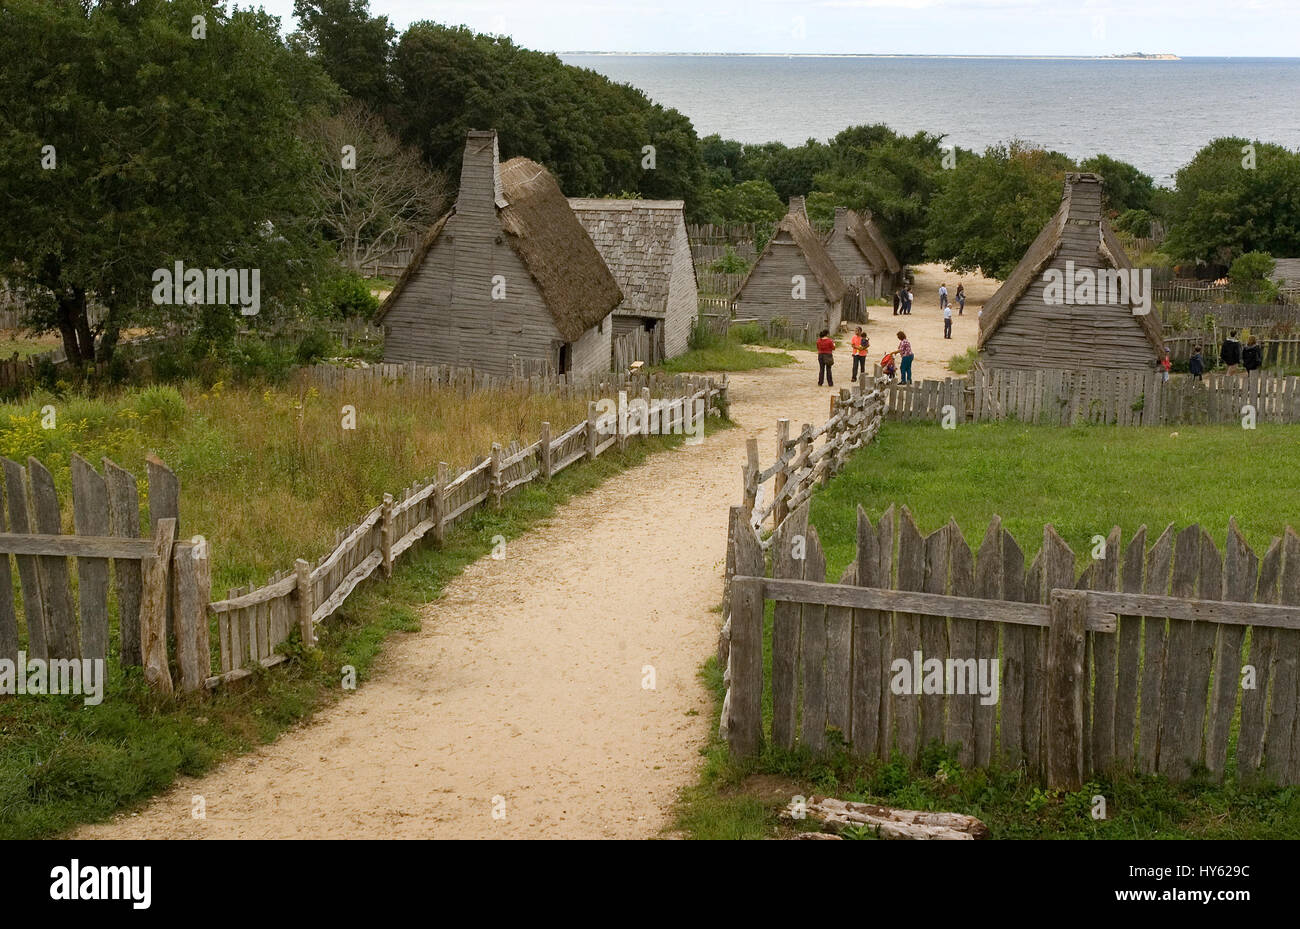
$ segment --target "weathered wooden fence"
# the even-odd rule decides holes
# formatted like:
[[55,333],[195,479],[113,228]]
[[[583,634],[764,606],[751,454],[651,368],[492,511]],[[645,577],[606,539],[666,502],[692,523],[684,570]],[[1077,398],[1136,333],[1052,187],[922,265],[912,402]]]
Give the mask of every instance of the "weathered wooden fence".
[[[314,641],[313,627],[333,614],[359,584],[379,570],[388,578],[397,559],[426,535],[441,545],[447,531],[484,506],[500,508],[513,491],[535,480],[547,480],[579,461],[593,459],[628,438],[598,418],[596,401],[589,401],[587,419],[554,437],[549,423],[543,423],[538,440],[526,446],[493,444],[490,454],[455,474],[446,463],[438,463],[436,475],[425,483],[411,485],[396,497],[390,495],[346,530],[342,530],[333,550],[313,565],[299,558],[293,570],[276,575],[265,585],[254,590],[232,589],[225,599],[208,607],[217,620],[221,674],[213,678],[212,684],[247,676],[254,662],[270,667],[286,659],[275,650],[297,627],[308,644]],[[616,399],[617,392],[638,385],[635,397],[646,401],[652,422],[660,422],[660,432],[685,433],[689,406],[700,402],[705,415],[725,409],[727,385],[704,377],[633,377],[606,381],[607,398]],[[651,388],[675,391],[656,398],[651,396]]]
[[734,298],[744,280],[746,275],[742,273],[727,273],[698,270],[696,276],[699,293],[708,296]]
[[[74,534],[64,534],[65,519],[51,473],[33,457],[26,466],[3,458],[5,507],[0,517],[0,658],[18,661],[20,626],[27,632],[23,650],[28,659],[55,660],[85,659],[106,661],[115,656],[122,666],[143,666],[146,683],[157,692],[198,690],[210,674],[209,631],[206,609],[210,581],[208,551],[203,539],[184,541],[177,538],[179,487],[174,474],[157,459],[148,460],[149,535],[141,538],[140,503],[135,477],[105,458],[103,475],[76,453],[71,457],[72,515]],[[15,556],[19,592],[14,589],[9,555]],[[110,602],[116,604],[117,625],[110,624]],[[114,594],[110,601],[110,567]]]
[[1159,425],[1241,423],[1247,416],[1260,423],[1300,423],[1300,378],[1271,373],[1229,376],[1215,375],[1198,382],[1188,376],[1176,376],[1164,383],[1158,373],[1051,369],[1017,370],[976,368],[968,378],[920,381],[909,385],[889,384],[886,389],[885,414],[888,419],[907,421],[940,421],[953,416],[956,422],[1014,419],[1035,424],[1068,424]]
[[613,368],[614,372],[624,372],[636,361],[651,365],[660,364],[664,360],[663,327],[659,326],[652,332],[639,327],[618,336],[614,336],[612,343]]
[[[825,583],[826,560],[805,506],[791,514],[774,536],[769,579],[763,549],[741,506],[730,520],[729,610],[718,652],[727,672],[721,731],[737,754],[754,754],[767,739],[784,750],[802,746],[819,755],[841,740],[859,757],[914,760],[936,741],[952,747],[962,765],[1022,767],[1052,787],[1076,789],[1093,776],[1116,772],[1157,772],[1181,781],[1202,770],[1219,779],[1234,769],[1238,780],[1300,784],[1300,669],[1300,538],[1288,528],[1259,559],[1232,522],[1222,552],[1203,528],[1168,529],[1148,548],[1145,526],[1123,547],[1119,527],[1113,528],[1082,574],[1076,575],[1076,556],[1050,525],[1044,528],[1043,546],[1026,569],[1024,550],[995,516],[974,553],[954,522],[923,536],[907,509],[885,511],[877,526],[858,508],[856,554],[838,584]],[[770,673],[764,674],[764,602],[774,600]],[[771,687],[771,731],[762,722],[764,687]]]

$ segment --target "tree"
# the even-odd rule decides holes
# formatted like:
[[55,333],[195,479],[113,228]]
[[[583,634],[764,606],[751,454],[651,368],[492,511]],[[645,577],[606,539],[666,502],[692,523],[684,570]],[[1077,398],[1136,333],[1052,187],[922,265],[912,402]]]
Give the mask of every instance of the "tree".
[[13,0],[0,9],[0,202],[5,203],[6,221],[0,224],[0,264],[21,287],[44,295],[33,320],[37,327],[60,332],[69,361],[80,366],[96,357],[97,349],[85,309],[92,294],[108,308],[97,350],[101,361],[111,357],[120,330],[131,323],[175,317],[182,308],[154,305],[154,272],[181,260],[187,268],[259,269],[263,305],[297,300],[320,261],[314,218],[300,216],[310,161],[295,131],[301,107],[327,101],[329,82],[290,53],[279,40],[277,20],[259,11],[227,13],[199,0],[81,3],[70,0]]
[[315,151],[318,167],[312,178],[314,198],[329,239],[336,242],[346,267],[355,273],[393,253],[407,234],[423,231],[435,221],[446,201],[446,178],[426,168],[418,151],[404,147],[389,133],[382,120],[358,103],[349,101],[338,114],[319,117],[309,126],[307,136]]
[[1171,225],[1162,249],[1177,258],[1226,264],[1246,252],[1257,251],[1280,256],[1300,255],[1300,152],[1291,152],[1279,145],[1234,138],[1218,138],[1200,150],[1189,164],[1178,171],[1171,209]]
[[299,21],[299,30],[290,37],[290,44],[307,52],[342,90],[375,111],[382,111],[394,101],[389,70],[395,32],[385,16],[370,17],[368,0],[294,0],[294,14]]
[[1271,303],[1278,297],[1278,289],[1270,277],[1276,267],[1276,261],[1268,254],[1261,252],[1247,252],[1236,258],[1232,263],[1228,274],[1234,299],[1242,303]]
[[1155,187],[1153,179],[1132,165],[1103,154],[1098,154],[1080,163],[1079,167],[1081,171],[1097,173],[1103,178],[1103,196],[1106,207],[1117,215],[1130,210],[1152,211]]
[[945,188],[932,199],[926,231],[926,250],[931,258],[947,262],[955,271],[979,271],[987,276],[1006,278],[1060,204],[1065,172],[1075,167],[1064,154],[1031,148],[1018,140],[1006,144],[989,147],[982,156],[959,159]]
[[769,182],[761,180],[751,180],[734,185],[711,190],[702,197],[699,212],[699,222],[720,225],[745,224],[774,225],[786,215],[787,207]]

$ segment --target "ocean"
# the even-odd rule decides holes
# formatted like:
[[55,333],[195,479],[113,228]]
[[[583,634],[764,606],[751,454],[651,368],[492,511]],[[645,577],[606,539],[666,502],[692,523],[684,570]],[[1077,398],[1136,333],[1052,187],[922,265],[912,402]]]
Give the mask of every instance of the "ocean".
[[796,146],[811,138],[827,140],[849,125],[881,123],[908,134],[921,130],[945,134],[951,143],[974,150],[1015,138],[1080,159],[1100,152],[1131,163],[1164,185],[1172,185],[1174,172],[1214,137],[1235,135],[1300,149],[1300,58],[1191,58],[1174,61],[923,57],[816,57],[564,54],[562,59],[640,88],[653,100],[689,115],[700,137],[714,133],[748,143],[778,141]]

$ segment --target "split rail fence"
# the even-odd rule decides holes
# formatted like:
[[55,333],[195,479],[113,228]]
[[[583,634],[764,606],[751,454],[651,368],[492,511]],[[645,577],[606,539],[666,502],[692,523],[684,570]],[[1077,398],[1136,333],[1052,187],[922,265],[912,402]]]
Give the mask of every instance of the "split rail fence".
[[[1300,538],[1288,528],[1259,559],[1232,522],[1222,551],[1201,526],[1166,530],[1148,547],[1145,526],[1124,546],[1117,526],[1080,576],[1074,553],[1049,524],[1041,549],[1026,568],[1024,550],[995,516],[974,553],[954,521],[924,536],[907,510],[887,509],[875,527],[859,507],[856,553],[838,584],[825,582],[826,561],[805,506],[793,513],[775,533],[770,567],[742,506],[733,508],[730,521],[729,608],[719,648],[727,685],[721,732],[737,755],[756,754],[764,742],[823,755],[842,739],[856,757],[914,760],[934,742],[951,746],[963,765],[1021,767],[1053,787],[1076,789],[1094,776],[1116,771],[1158,773],[1183,781],[1198,772],[1290,785],[1300,783]],[[762,716],[765,687],[771,693],[770,731]],[[770,635],[764,632],[764,606],[775,603]],[[764,672],[764,644],[771,648],[771,672]]]
[[907,386],[891,382],[886,388],[885,414],[888,419],[906,421],[938,421],[954,416],[957,422],[1015,419],[1025,423],[1070,425],[1084,423],[1143,426],[1193,424],[1240,423],[1249,415],[1258,423],[1300,423],[1300,377],[1258,372],[1233,376],[1215,375],[1199,381],[1180,375],[1165,383],[1155,372],[1072,371],[1057,369],[1016,370],[976,368],[968,378],[920,381]]

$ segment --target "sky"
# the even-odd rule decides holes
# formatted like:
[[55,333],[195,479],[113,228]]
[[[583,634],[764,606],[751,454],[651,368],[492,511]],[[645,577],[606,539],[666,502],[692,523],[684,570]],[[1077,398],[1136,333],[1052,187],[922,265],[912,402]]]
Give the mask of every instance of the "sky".
[[[370,0],[371,13],[386,15],[399,32],[412,22],[423,20],[466,25],[477,31],[509,35],[518,45],[543,51],[686,52],[806,54],[1107,55],[1138,51],[1193,56],[1295,57],[1300,33],[1300,0],[1015,0],[652,0],[648,2],[608,2],[576,0]],[[292,29],[292,0],[236,0],[237,6],[260,5],[283,19],[286,30]]]

